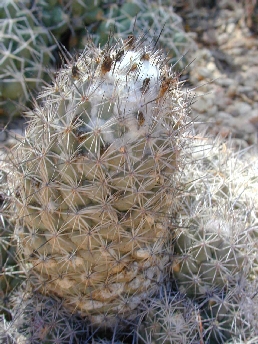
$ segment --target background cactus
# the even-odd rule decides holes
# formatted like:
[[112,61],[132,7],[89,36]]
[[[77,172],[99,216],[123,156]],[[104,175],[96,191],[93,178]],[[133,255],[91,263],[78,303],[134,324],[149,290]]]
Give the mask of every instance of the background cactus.
[[[79,0],[74,1],[64,0],[60,1],[56,0],[49,1],[41,0],[35,0],[31,9],[35,14],[43,26],[52,32],[59,41],[66,45],[67,49],[83,49],[87,40],[85,26],[94,38],[95,43],[104,46],[108,41],[110,35],[124,39],[131,34],[138,36],[144,33],[149,40],[153,40],[161,35],[159,42],[160,46],[166,50],[173,64],[183,55],[196,49],[195,44],[189,34],[184,31],[182,24],[182,20],[173,10],[172,6],[162,2],[157,3],[147,0],[136,0],[116,1],[94,0],[89,1]],[[186,58],[179,63],[182,68],[185,64]]]
[[14,245],[12,242],[12,232],[6,228],[6,224],[1,222],[0,229],[0,254],[1,252],[0,261],[0,314],[3,312],[8,315],[8,304],[9,302],[8,295],[13,288],[21,281],[18,277],[18,272],[19,268],[17,264],[16,255],[16,250]]
[[131,36],[124,42],[119,42],[111,47],[107,45],[104,50],[97,49],[90,41],[77,61],[72,61],[58,73],[53,86],[49,86],[41,95],[44,105],[38,105],[28,114],[31,118],[25,139],[11,152],[10,161],[9,187],[13,196],[12,211],[16,221],[16,234],[20,239],[19,247],[24,253],[23,259],[35,288],[43,293],[58,295],[62,298],[66,307],[90,318],[93,325],[114,326],[118,319],[135,318],[134,309],[148,296],[155,294],[166,275],[166,268],[171,252],[171,218],[176,210],[172,200],[178,193],[178,172],[181,162],[180,154],[187,140],[188,94],[181,90],[177,77],[166,65],[164,57],[157,51]]
[[[222,145],[218,145],[213,142],[210,146],[201,144],[196,146],[197,152],[191,157],[196,161],[193,165],[187,163],[183,173],[189,181],[183,179],[183,183],[187,188],[184,196],[185,216],[184,211],[180,211],[181,221],[179,227],[176,231],[177,238],[174,247],[175,258],[172,269],[175,284],[181,293],[187,294],[198,306],[204,329],[203,334],[205,343],[221,343],[230,338],[241,338],[246,339],[251,335],[257,335],[257,326],[251,320],[256,311],[255,288],[250,286],[257,285],[257,254],[256,250],[257,240],[257,192],[258,188],[257,165],[256,158],[245,160]],[[243,309],[243,305],[248,303],[248,311]],[[206,146],[208,153],[204,152]],[[247,302],[250,298],[253,302]]]
[[146,344],[156,343],[173,344],[186,344],[201,343],[201,325],[198,310],[194,303],[183,294],[164,291],[161,297],[152,299],[143,312],[144,320],[139,326],[138,333],[139,342]]
[[25,106],[29,99],[30,91],[32,94],[42,81],[42,79],[46,79],[48,74],[46,71],[52,58],[51,47],[51,37],[49,32],[38,24],[37,20],[29,9],[25,7],[26,2],[22,2],[13,0],[2,0],[0,6],[0,35],[1,39],[0,46],[0,115],[5,116],[9,119],[14,115],[25,110]]
[[209,141],[196,137],[194,143],[188,147],[189,151],[185,158],[185,165],[182,169],[182,187],[186,190],[182,194],[181,208],[178,212],[178,223],[175,230],[174,255],[171,260],[172,272],[171,284],[162,295],[145,303],[146,307],[138,332],[140,343],[204,343],[210,344],[232,342],[239,342],[252,343],[252,339],[257,337],[257,281],[257,189],[258,185],[257,172],[257,158],[255,154],[243,153],[236,153],[230,148],[218,141]]
[[76,1],[64,0],[60,1],[56,0],[47,1],[43,0],[35,0],[31,6],[30,4],[30,9],[34,12],[42,26],[43,26],[52,32],[58,41],[62,40],[65,36],[69,35],[69,31],[74,35],[78,36],[79,31],[83,30],[85,35],[85,29],[88,25],[102,20],[104,16],[103,6],[105,8],[105,1],[99,0],[74,0]]
[[[185,32],[182,25],[182,20],[173,10],[172,6],[167,5],[162,2],[154,2],[146,0],[141,1],[137,0],[130,1],[127,1],[120,5],[116,3],[110,4],[107,11],[104,12],[105,16],[103,20],[99,24],[92,27],[91,31],[97,42],[104,45],[108,40],[110,32],[114,32],[115,37],[122,37],[126,39],[127,35],[133,34],[137,36],[144,34],[146,40],[155,40],[155,36],[158,41],[158,46],[162,48],[170,59],[170,63],[174,64],[181,58],[178,64],[179,69],[184,67],[189,58],[191,51],[194,51],[196,48],[195,44],[190,35]],[[186,53],[187,55],[182,58]]]
[[39,294],[20,289],[20,290],[12,295],[12,308],[13,324],[11,328],[13,331],[13,336],[17,341],[17,342],[34,344],[43,343],[60,343],[64,344],[75,343],[81,343],[91,336],[90,333],[90,326],[86,321],[67,312],[63,306],[61,301],[51,297],[43,296]]
[[9,310],[10,304],[9,295],[16,286],[22,282],[21,273],[19,267],[17,263],[16,254],[16,248],[14,239],[13,235],[14,227],[9,224],[7,220],[5,210],[5,206],[6,206],[4,201],[6,196],[3,190],[3,186],[6,181],[5,179],[6,175],[5,175],[4,171],[0,170],[0,181],[1,185],[0,190],[0,315],[4,314],[7,320],[10,320],[11,315]]

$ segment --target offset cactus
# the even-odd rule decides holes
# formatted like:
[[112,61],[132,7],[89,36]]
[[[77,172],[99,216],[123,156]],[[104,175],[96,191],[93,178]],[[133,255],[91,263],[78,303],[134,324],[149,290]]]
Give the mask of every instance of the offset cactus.
[[[4,313],[8,320],[10,315],[9,310],[9,295],[11,292],[22,280],[20,276],[19,267],[17,263],[16,254],[16,250],[15,241],[13,237],[13,232],[14,228],[8,222],[4,217],[5,213],[5,207],[4,200],[6,195],[2,191],[6,176],[4,172],[0,170],[0,315]],[[0,161],[0,168],[1,166],[1,159]]]
[[145,311],[143,312],[144,320],[140,325],[138,331],[138,336],[140,343],[149,344],[155,343],[160,344],[197,344],[201,344],[201,326],[200,317],[198,309],[194,303],[184,295],[179,293],[172,293],[165,292],[162,297],[151,300],[149,304],[145,306]]
[[134,311],[141,302],[158,291],[166,275],[166,269],[171,253],[171,241],[172,237],[171,220],[178,206],[173,201],[178,195],[178,172],[181,162],[181,153],[187,141],[189,101],[189,95],[181,89],[177,75],[166,66],[165,59],[159,52],[130,36],[126,41],[118,43],[111,47],[107,45],[103,50],[98,49],[90,42],[78,59],[69,63],[58,73],[54,85],[47,88],[41,95],[42,105],[36,105],[34,111],[27,113],[31,117],[25,139],[10,154],[9,187],[13,196],[11,213],[16,221],[16,234],[19,238],[25,266],[36,289],[44,293],[61,297],[66,307],[90,318],[93,325],[112,326],[121,318],[129,320],[136,317]]
[[3,0],[0,4],[0,35],[1,39],[0,46],[0,115],[4,115],[9,118],[14,115],[21,113],[29,99],[29,94],[42,83],[42,79],[47,78],[46,67],[49,63],[52,57],[50,45],[51,43],[51,37],[47,30],[39,26],[37,20],[30,10],[26,9],[25,3],[13,0]]
[[[4,313],[8,312],[8,307],[6,307],[8,302],[8,295],[15,286],[21,281],[18,277],[18,272],[19,268],[15,257],[16,255],[14,243],[12,243],[12,233],[10,229],[6,228],[6,224],[1,222],[0,225],[0,315],[3,311]],[[2,220],[1,215],[0,216],[0,220]]]
[[[176,231],[177,239],[174,247],[175,258],[172,269],[175,284],[180,291],[186,294],[198,304],[203,326],[203,337],[205,343],[221,343],[231,338],[241,338],[245,339],[253,333],[257,335],[258,328],[251,318],[255,311],[257,302],[251,286],[257,284],[257,255],[256,251],[257,241],[257,192],[258,188],[257,163],[250,158],[246,161],[234,154],[224,146],[213,143],[209,146],[201,143],[196,148],[192,147],[192,151],[198,150],[198,153],[193,153],[192,158],[196,160],[195,164],[186,162],[182,182],[187,188],[184,197],[184,210],[180,212],[181,221],[179,227]],[[249,310],[243,308],[248,302]],[[246,300],[252,299],[251,303]]]
[[[252,339],[258,336],[257,318],[258,314],[257,241],[257,198],[258,192],[257,157],[247,154],[243,157],[235,153],[220,142],[203,140],[196,136],[196,144],[189,145],[188,152],[185,156],[185,165],[182,169],[182,184],[181,188],[186,190],[181,195],[181,207],[178,212],[178,227],[175,231],[174,254],[172,262],[172,294],[170,286],[165,294],[161,298],[157,298],[145,303],[147,310],[139,329],[139,338],[143,344],[150,343],[203,343],[211,344],[240,342],[252,343]],[[185,305],[192,307],[192,311],[187,311]]]
[[65,344],[76,343],[83,343],[88,338],[90,338],[90,326],[86,321],[66,311],[60,301],[54,298],[41,295],[37,293],[27,292],[21,288],[21,289],[12,295],[12,309],[13,321],[10,327],[10,332],[12,331],[14,337],[17,341],[17,343],[31,344],[46,343],[50,344],[59,343]]

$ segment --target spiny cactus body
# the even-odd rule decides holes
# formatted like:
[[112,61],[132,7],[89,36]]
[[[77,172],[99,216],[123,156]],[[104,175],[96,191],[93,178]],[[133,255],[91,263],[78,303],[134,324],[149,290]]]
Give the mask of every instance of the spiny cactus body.
[[10,155],[11,169],[9,176],[9,188],[13,196],[11,210],[16,221],[16,233],[19,238],[25,266],[32,275],[30,278],[35,287],[43,293],[60,296],[68,308],[90,317],[93,324],[111,326],[118,317],[127,318],[134,317],[133,310],[148,296],[155,294],[166,275],[166,267],[170,257],[172,236],[171,219],[178,205],[172,201],[178,194],[178,172],[181,162],[180,155],[187,139],[187,116],[189,101],[187,93],[181,90],[177,77],[166,65],[164,57],[157,51],[131,36],[124,42],[119,42],[111,47],[107,45],[104,50],[98,50],[90,41],[78,60],[69,63],[58,73],[54,85],[45,89],[41,96],[44,105],[36,105],[30,116],[29,126],[25,138]]
[[[205,343],[222,343],[231,338],[248,338],[252,333],[257,334],[257,326],[253,323],[252,318],[256,308],[255,292],[251,290],[251,286],[257,283],[257,196],[258,185],[257,170],[257,163],[251,155],[249,159],[240,158],[240,154],[234,153],[224,145],[212,142],[211,145],[202,142],[191,148],[193,163],[186,164],[182,178],[182,182],[185,186],[184,201],[184,208],[180,213],[181,222],[179,227],[176,231],[177,238],[174,247],[175,257],[172,268],[175,285],[180,291],[195,301],[200,311],[203,329],[203,336]],[[249,304],[249,310],[243,308],[243,304]],[[248,298],[254,301],[248,302]]]
[[[47,77],[46,68],[52,58],[51,49],[51,37],[47,30],[39,26],[37,20],[29,9],[25,7],[25,3],[19,1],[9,0],[5,0],[0,3],[0,89],[0,115],[11,116],[21,112],[25,107],[26,102],[29,100],[29,94],[34,91],[37,86],[41,83],[43,79]],[[21,106],[22,110],[19,109],[18,102]]]
[[5,173],[1,169],[2,165],[0,159],[0,315],[4,313],[8,319],[9,315],[9,295],[11,292],[22,280],[20,277],[19,267],[17,263],[16,254],[16,248],[14,239],[13,235],[14,227],[8,223],[7,219],[5,219],[5,209],[4,198],[5,196],[3,190],[5,182]]
[[[195,136],[195,143],[189,145],[188,152],[185,156],[185,165],[182,169],[181,188],[185,190],[182,194],[181,208],[178,212],[178,226],[175,230],[174,255],[172,261],[172,285],[162,297],[153,298],[149,303],[145,301],[146,311],[139,329],[139,339],[144,343],[202,343],[213,344],[224,343],[231,340],[247,342],[258,334],[257,319],[257,229],[257,190],[258,186],[257,169],[257,157],[253,154],[235,153],[224,144],[215,140],[211,141]],[[192,305],[192,312],[186,310],[183,305]]]
[[5,308],[9,292],[19,283],[18,274],[18,267],[16,259],[16,252],[14,244],[12,242],[12,234],[11,230],[7,228],[5,223],[2,223],[1,213],[0,216],[0,274],[0,313],[7,311]]
[[166,291],[160,298],[153,298],[149,303],[145,305],[145,311],[143,311],[144,320],[140,325],[138,331],[139,343],[150,344],[154,343],[157,344],[195,344],[200,343],[201,337],[201,330],[200,317],[197,308],[193,302],[182,294],[169,292]]
[[69,30],[73,33],[81,29],[85,31],[85,26],[101,20],[103,19],[103,15],[104,13],[102,8],[104,5],[104,1],[100,0],[76,0],[72,1],[68,0],[64,0],[60,1],[56,0],[47,1],[43,0],[35,0],[31,8],[39,19],[40,23],[54,34],[57,40],[61,39],[62,35],[67,33]]
[[12,304],[12,311],[13,320],[5,326],[11,328],[5,332],[13,333],[13,337],[17,340],[15,343],[33,344],[44,343],[52,344],[57,343],[67,344],[72,343],[84,343],[88,337],[90,339],[90,326],[85,320],[69,313],[63,306],[61,301],[54,298],[41,295],[39,293],[27,292],[22,288],[14,293],[11,298]]

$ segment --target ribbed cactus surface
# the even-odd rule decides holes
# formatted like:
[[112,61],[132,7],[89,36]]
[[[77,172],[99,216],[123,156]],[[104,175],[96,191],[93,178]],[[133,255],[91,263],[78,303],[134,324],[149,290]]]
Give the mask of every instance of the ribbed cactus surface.
[[10,155],[12,170],[9,175],[9,187],[13,195],[13,216],[16,220],[16,233],[19,238],[25,266],[31,275],[31,280],[35,287],[43,293],[60,296],[68,308],[90,317],[93,324],[112,324],[112,316],[116,322],[118,316],[129,318],[142,300],[156,292],[166,275],[166,268],[171,255],[172,219],[177,207],[178,179],[181,151],[187,138],[187,117],[189,98],[181,89],[177,76],[167,67],[165,58],[159,52],[130,36],[127,40],[119,42],[112,46],[108,45],[102,50],[98,49],[90,42],[77,60],[72,60],[57,74],[54,84],[46,88],[41,95],[42,105],[35,105],[34,110],[28,113],[29,123],[25,138]]
[[51,51],[51,43],[52,39],[50,33],[44,28],[39,26],[37,19],[31,11],[25,7],[29,1],[2,0],[0,3],[0,114],[9,117],[19,114],[23,111],[31,93],[42,83],[42,79],[47,79],[48,76],[46,72],[47,67],[53,57]]
[[0,317],[3,313],[8,319],[9,315],[9,295],[12,291],[21,281],[19,269],[16,258],[16,251],[15,242],[13,236],[13,231],[14,229],[12,225],[10,225],[5,217],[5,204],[4,200],[6,196],[3,190],[4,188],[6,176],[2,168],[2,156],[0,153]]
[[216,344],[223,343],[232,338],[245,339],[257,335],[257,324],[252,320],[257,318],[257,299],[255,290],[257,286],[257,196],[258,184],[257,171],[258,167],[256,154],[236,152],[229,148],[229,144],[224,144],[214,141],[201,140],[197,136],[196,143],[190,149],[192,162],[185,160],[186,164],[182,176],[182,182],[185,188],[182,203],[184,207],[177,218],[181,218],[179,225],[175,232],[174,258],[172,269],[175,286],[182,294],[186,295],[195,302],[199,310],[204,343]]
[[165,291],[164,295],[158,298],[154,298],[146,305],[143,313],[144,321],[140,324],[138,332],[139,343],[146,344],[153,344],[151,343],[160,344],[162,343],[167,344],[197,344],[201,343],[200,328],[201,327],[200,320],[200,316],[197,308],[194,303],[183,294]]

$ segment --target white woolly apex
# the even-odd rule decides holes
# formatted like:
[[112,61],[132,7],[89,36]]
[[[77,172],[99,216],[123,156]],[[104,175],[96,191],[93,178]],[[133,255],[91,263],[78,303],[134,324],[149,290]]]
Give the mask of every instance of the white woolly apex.
[[[132,141],[145,135],[153,124],[153,103],[157,99],[160,86],[160,67],[157,63],[156,59],[149,56],[146,60],[142,58],[143,54],[148,54],[141,48],[138,50],[130,50],[126,51],[120,60],[116,62],[114,52],[109,53],[112,59],[112,65],[108,71],[103,76],[103,83],[94,92],[91,102],[95,110],[91,112],[92,121],[99,127],[100,123],[100,118],[109,117],[110,126],[122,127],[123,135],[115,129],[108,127],[107,122],[102,126],[106,128],[103,133],[103,137],[106,143],[111,144],[119,137],[127,142]],[[110,107],[103,105],[109,103],[113,105],[112,116],[108,116],[104,113],[99,113],[105,108],[106,110]],[[91,86],[93,92],[95,85]]]

